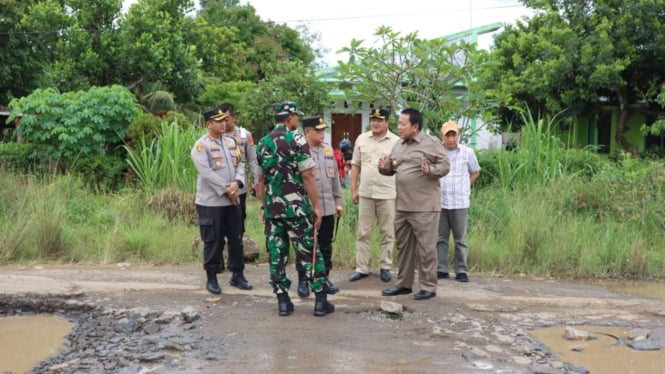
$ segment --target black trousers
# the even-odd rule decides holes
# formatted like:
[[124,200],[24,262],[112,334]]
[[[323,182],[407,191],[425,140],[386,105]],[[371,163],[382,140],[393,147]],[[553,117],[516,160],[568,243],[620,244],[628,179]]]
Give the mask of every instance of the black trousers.
[[318,231],[318,235],[317,237],[319,248],[324,258],[324,262],[327,275],[332,269],[332,241],[334,232],[334,228],[335,216],[333,215],[323,216],[321,225]]
[[212,207],[196,205],[197,212],[199,217],[199,223],[201,238],[204,243],[203,268],[207,272],[216,272],[223,264],[223,251],[227,239],[228,241],[228,268],[233,272],[242,272],[244,269],[244,260],[241,236],[241,229],[240,210],[239,206]]
[[[242,193],[244,194],[239,195],[240,200],[241,218],[241,238],[244,236],[245,230],[246,210],[246,205],[247,193]],[[242,242],[241,240],[241,244],[242,246]]]
[[[321,252],[323,256],[326,273],[326,276],[332,269],[332,242],[334,231],[335,216],[333,215],[322,216],[322,221],[318,231],[317,238],[318,246],[316,250]],[[296,263],[296,269],[299,273],[304,271],[304,269],[300,263]]]

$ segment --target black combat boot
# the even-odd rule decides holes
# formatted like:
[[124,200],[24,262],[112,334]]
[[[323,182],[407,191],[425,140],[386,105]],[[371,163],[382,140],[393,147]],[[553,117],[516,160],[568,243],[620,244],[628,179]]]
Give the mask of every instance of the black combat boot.
[[326,314],[333,313],[335,309],[334,305],[327,301],[327,292],[322,291],[315,293],[316,300],[315,298],[314,316],[325,316]]
[[216,272],[217,271],[206,271],[207,277],[206,289],[211,293],[214,294],[219,294],[221,293],[221,289],[218,283]]
[[248,282],[244,276],[243,272],[234,272],[229,282],[230,285],[238,288],[244,290],[250,290],[252,289],[252,285]]
[[294,306],[290,299],[289,294],[285,292],[283,293],[277,293],[279,317],[280,316],[287,316],[294,311]]
[[328,287],[327,293],[332,295],[333,294],[337,294],[335,293],[339,292],[339,288],[334,285],[330,280],[329,275],[329,271],[330,270],[326,271],[326,281],[327,289]]
[[298,272],[298,278],[299,278],[297,290],[298,296],[304,298],[309,296],[310,292],[309,287],[309,283],[305,272]]

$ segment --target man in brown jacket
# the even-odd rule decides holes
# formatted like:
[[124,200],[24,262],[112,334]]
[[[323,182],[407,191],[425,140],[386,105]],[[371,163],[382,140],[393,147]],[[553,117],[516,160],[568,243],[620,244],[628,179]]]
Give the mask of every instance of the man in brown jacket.
[[[420,111],[408,107],[401,112],[398,123],[398,130],[401,140],[396,143],[389,156],[384,156],[379,159],[379,172],[385,175],[395,175],[396,191],[395,233],[397,242],[398,272],[396,285],[383,291],[384,297],[411,293],[414,280],[415,257],[419,258],[418,276],[421,290],[414,296],[414,300],[425,300],[436,296],[437,278],[437,257],[436,244],[438,236],[438,225],[440,209],[440,188],[439,179],[449,173],[450,165],[442,142],[422,132],[423,117]],[[417,257],[416,247],[419,251]]]

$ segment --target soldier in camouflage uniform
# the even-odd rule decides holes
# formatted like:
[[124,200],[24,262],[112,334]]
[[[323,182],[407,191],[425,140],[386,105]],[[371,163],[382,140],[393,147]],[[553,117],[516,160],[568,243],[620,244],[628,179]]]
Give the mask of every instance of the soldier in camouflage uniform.
[[323,257],[320,252],[314,252],[314,236],[321,223],[321,212],[319,205],[314,172],[314,162],[304,148],[306,142],[303,136],[296,132],[300,113],[295,102],[287,101],[274,104],[276,127],[259,141],[257,153],[259,185],[257,190],[262,203],[262,213],[265,224],[266,244],[269,253],[271,284],[278,300],[279,316],[287,316],[295,309],[288,294],[291,282],[286,275],[290,242],[295,245],[297,260],[311,277],[311,288],[316,296],[314,316],[323,316],[334,311],[334,306],[327,301],[327,282]]
[[208,132],[197,140],[191,151],[191,156],[198,172],[197,187],[195,203],[199,219],[201,238],[204,243],[204,267],[207,277],[206,289],[213,294],[222,293],[216,277],[225,243],[225,238],[228,238],[229,268],[233,273],[230,283],[242,289],[252,289],[251,284],[243,277],[244,266],[243,251],[240,242],[240,219],[238,209],[239,202],[238,191],[245,183],[245,166],[238,154],[236,142],[233,138],[223,136],[226,116],[220,109],[214,108],[203,113]]

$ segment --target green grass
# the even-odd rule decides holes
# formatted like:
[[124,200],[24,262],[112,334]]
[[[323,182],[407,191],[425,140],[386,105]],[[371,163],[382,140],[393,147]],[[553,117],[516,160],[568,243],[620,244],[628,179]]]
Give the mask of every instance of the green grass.
[[[477,274],[527,274],[538,276],[569,278],[617,277],[665,279],[665,248],[662,243],[662,234],[665,230],[665,168],[663,161],[639,160],[626,156],[616,162],[603,161],[583,150],[567,150],[549,133],[553,123],[525,117],[527,123],[520,143],[514,151],[491,151],[482,156],[489,161],[473,191],[469,220],[469,264],[471,272]],[[189,150],[199,131],[191,129],[185,131],[166,125],[153,145],[140,144],[128,157],[145,170],[138,189],[127,189],[114,193],[93,193],[76,176],[65,175],[36,177],[0,169],[0,263],[54,262],[133,263],[181,263],[201,261],[201,251],[192,254],[192,241],[199,235],[193,201],[194,168],[189,157]],[[355,243],[358,211],[345,190],[345,210],[333,249],[335,271],[352,270],[355,264]],[[257,198],[248,197],[247,235],[265,249],[263,226]],[[370,267],[378,269],[379,233],[375,229]],[[265,262],[268,255],[262,249],[258,261]]]

